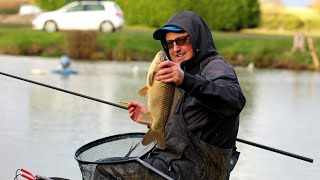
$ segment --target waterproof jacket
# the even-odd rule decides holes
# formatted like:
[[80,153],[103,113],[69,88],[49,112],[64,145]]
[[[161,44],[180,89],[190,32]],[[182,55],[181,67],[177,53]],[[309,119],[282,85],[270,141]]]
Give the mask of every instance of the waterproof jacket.
[[[169,19],[165,26],[172,25],[179,27],[189,33],[191,40],[195,57],[180,64],[185,73],[183,82],[180,87],[183,91],[187,93],[187,97],[182,106],[183,114],[189,129],[204,141],[212,145],[223,148],[233,148],[235,145],[235,141],[238,131],[239,115],[245,104],[245,98],[242,92],[235,72],[232,66],[223,59],[218,53],[214,44],[211,32],[203,20],[195,14],[189,11],[185,11],[176,14]],[[163,47],[169,58],[169,51]]]
[[[182,29],[188,33],[191,39],[194,56],[192,59],[182,62],[181,67],[184,71],[184,79],[179,88],[182,93],[180,100],[176,103],[173,114],[169,119],[165,127],[166,145],[165,150],[155,149],[146,160],[154,166],[171,176],[174,169],[176,175],[172,175],[176,178],[185,179],[226,179],[228,176],[228,166],[231,155],[231,149],[235,147],[235,143],[238,131],[239,121],[239,115],[245,104],[245,98],[242,92],[235,72],[232,66],[223,59],[218,53],[214,44],[211,32],[205,22],[197,15],[189,11],[184,11],[176,14],[171,17],[164,26],[176,26]],[[166,39],[162,39],[163,48],[170,59],[169,51],[164,44]]]

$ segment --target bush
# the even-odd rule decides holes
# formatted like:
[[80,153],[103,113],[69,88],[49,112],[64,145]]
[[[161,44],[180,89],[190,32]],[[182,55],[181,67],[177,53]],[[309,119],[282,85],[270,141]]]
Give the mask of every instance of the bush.
[[17,7],[13,7],[15,8],[0,8],[0,14],[17,14],[19,12],[19,8]]
[[229,31],[238,30],[243,28],[254,27],[258,26],[260,21],[260,13],[259,4],[257,0],[240,0],[242,1],[234,0],[230,0],[227,2],[224,0],[206,0],[204,1],[197,1],[193,7],[194,11],[199,13],[205,20],[208,24],[211,29]]
[[260,12],[258,0],[230,0],[227,2],[224,0],[200,0],[202,1],[195,0],[173,1],[157,1],[156,4],[156,8],[152,8],[155,4],[154,0],[141,0],[131,1],[115,0],[123,10],[127,24],[132,25],[139,24],[154,27],[160,27],[168,20],[170,16],[177,12],[185,10],[190,10],[200,15],[208,24],[209,28],[219,30],[224,30],[228,31],[233,30],[238,30],[242,28],[255,27],[259,25],[260,19]]
[[307,30],[316,29],[320,29],[320,19],[315,19],[311,20],[307,20],[304,22],[304,26]]
[[[115,0],[124,12],[126,23],[130,25],[135,25],[139,24],[154,27],[160,27],[168,20],[170,16],[177,12],[189,9],[192,5],[193,0],[175,1],[163,1],[165,0],[155,2],[154,0],[139,0],[131,1]],[[156,3],[156,8],[149,8],[155,6]]]
[[67,4],[68,1],[64,0],[33,0],[36,5],[42,9],[48,11],[56,10],[63,6]]
[[289,14],[273,13],[267,13],[263,15],[262,20],[262,27],[269,29],[280,29],[291,30],[298,29],[304,27],[304,24],[302,20],[296,16],[294,15]]
[[284,19],[283,20],[283,25],[284,29],[291,30],[302,28],[304,25],[303,21],[299,18],[297,16],[291,15],[285,15]]

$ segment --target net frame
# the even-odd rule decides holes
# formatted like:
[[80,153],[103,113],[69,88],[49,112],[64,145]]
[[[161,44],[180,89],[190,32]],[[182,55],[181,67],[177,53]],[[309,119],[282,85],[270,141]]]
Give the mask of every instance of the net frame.
[[[137,161],[142,164],[140,157],[147,155],[156,145],[156,141],[146,146],[142,145],[141,141],[145,134],[138,132],[136,133],[128,133],[115,135],[102,138],[88,143],[77,149],[75,153],[75,158],[79,164],[80,170],[82,174],[83,180],[91,180],[97,165],[109,164],[118,163],[124,163],[132,161]],[[148,164],[143,165],[148,167]],[[157,171],[156,169],[152,171]],[[152,168],[152,166],[148,169]]]

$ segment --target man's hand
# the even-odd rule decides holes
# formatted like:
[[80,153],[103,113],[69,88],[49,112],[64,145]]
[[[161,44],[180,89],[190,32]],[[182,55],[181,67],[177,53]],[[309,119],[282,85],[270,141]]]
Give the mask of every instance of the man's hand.
[[166,83],[168,83],[173,82],[176,86],[180,86],[182,84],[184,77],[184,72],[181,68],[179,63],[177,63],[170,61],[165,61],[163,62],[162,62],[157,66],[161,69],[157,72],[156,76],[156,80]]
[[129,117],[134,121],[138,123],[147,125],[149,127],[152,125],[149,122],[141,120],[142,113],[143,114],[147,112],[147,109],[144,104],[131,100],[128,104],[128,109]]

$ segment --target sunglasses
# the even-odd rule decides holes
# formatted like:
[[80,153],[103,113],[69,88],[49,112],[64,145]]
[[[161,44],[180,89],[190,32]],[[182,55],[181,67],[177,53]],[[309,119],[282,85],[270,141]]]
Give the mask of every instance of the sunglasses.
[[174,43],[175,41],[177,45],[182,46],[186,44],[187,38],[190,36],[188,35],[186,36],[182,36],[177,38],[173,40],[169,40],[167,41],[166,42],[168,49],[170,49],[174,47]]

